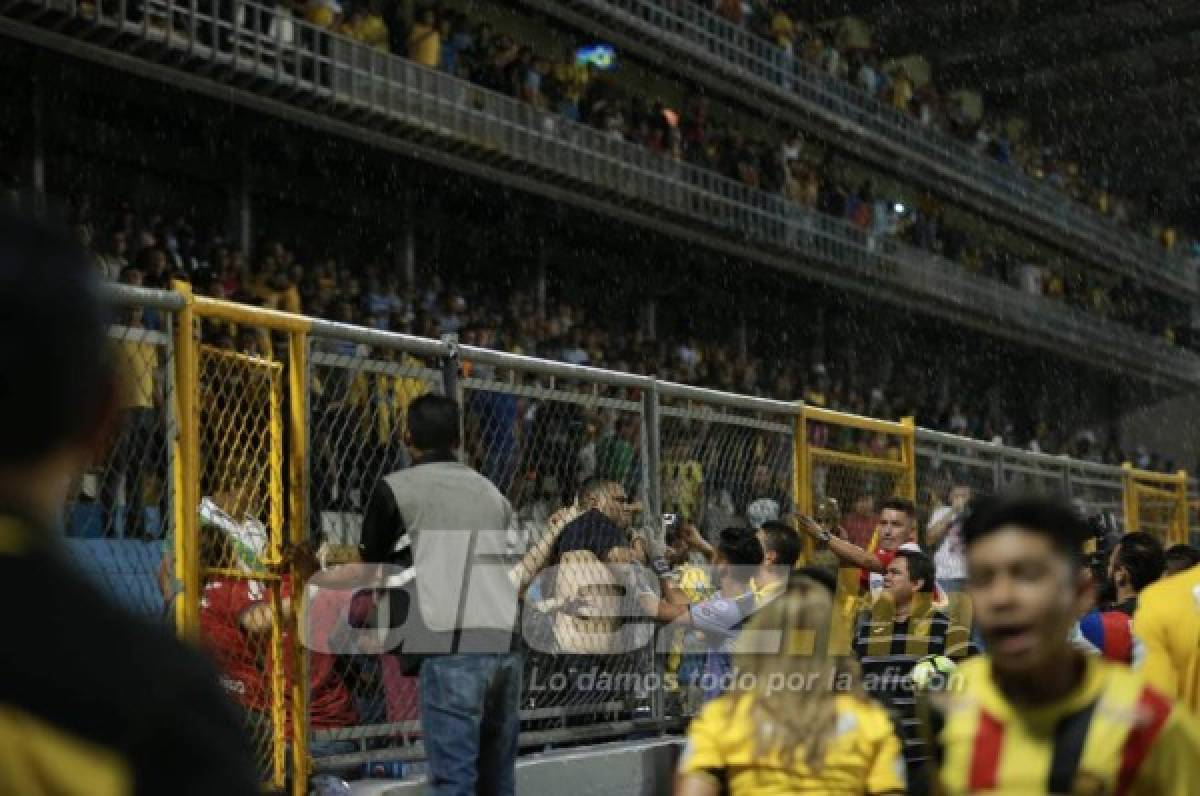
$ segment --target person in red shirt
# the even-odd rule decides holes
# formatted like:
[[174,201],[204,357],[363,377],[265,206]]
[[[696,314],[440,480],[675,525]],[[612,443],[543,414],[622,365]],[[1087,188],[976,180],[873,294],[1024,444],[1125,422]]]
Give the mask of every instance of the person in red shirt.
[[841,527],[845,534],[845,539],[855,545],[865,550],[870,548],[871,542],[878,520],[875,513],[873,496],[866,492],[857,496],[853,503],[851,512],[843,518]]
[[[271,640],[272,618],[270,581],[222,574],[207,577],[200,606],[201,639],[219,667],[223,689],[246,711],[246,726],[252,735],[261,768],[267,768],[270,760],[271,666]],[[336,593],[318,593],[308,609],[309,713],[310,726],[317,730],[353,726],[359,720],[351,692],[342,679],[335,655],[314,651],[330,648],[329,637],[337,625],[340,607]],[[231,539],[214,525],[202,528],[201,549],[204,562],[231,560]],[[321,750],[309,745],[314,756],[356,751],[352,741],[323,743]],[[292,607],[290,582],[286,575],[279,585],[281,610],[285,621],[291,617]],[[290,633],[283,633],[285,681],[291,681]],[[284,692],[284,712],[290,717],[290,693]],[[287,738],[292,738],[291,718],[284,725]]]

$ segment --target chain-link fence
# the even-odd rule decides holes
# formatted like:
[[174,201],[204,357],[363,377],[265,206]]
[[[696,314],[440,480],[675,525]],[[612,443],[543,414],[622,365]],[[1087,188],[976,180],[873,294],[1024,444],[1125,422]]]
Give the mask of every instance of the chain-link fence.
[[[712,573],[663,531],[666,514],[712,538],[723,528],[803,512],[843,531],[866,549],[875,544],[880,500],[894,495],[917,501],[922,530],[937,510],[962,496],[1016,489],[1071,497],[1088,515],[1113,514],[1170,542],[1183,541],[1200,501],[1188,502],[1186,479],[1024,452],[893,423],[606,372],[304,319],[206,300],[161,300],[156,321],[128,312],[111,332],[123,369],[125,422],[109,453],[83,480],[66,524],[75,556],[129,606],[156,615],[167,593],[194,582],[195,594],[177,600],[183,632],[196,632],[218,659],[226,689],[243,708],[265,780],[276,786],[309,766],[358,775],[364,763],[422,759],[418,687],[381,642],[389,621],[377,592],[321,595],[297,618],[290,587],[304,577],[291,550],[303,538],[319,544],[324,565],[356,560],[363,516],[375,485],[387,473],[409,465],[403,435],[409,404],[426,391],[447,391],[462,405],[463,458],[508,497],[517,516],[505,552],[520,590],[528,656],[522,707],[522,747],[567,743],[661,727],[690,712],[687,658],[708,642],[653,623],[633,596],[641,586],[621,564],[665,549],[681,591],[694,603],[716,592]],[[349,648],[331,635],[377,627],[381,643]],[[310,754],[288,760],[297,727],[305,734]],[[859,594],[859,572],[842,569],[842,592]],[[306,651],[298,655],[294,620],[305,619]],[[827,563],[832,553],[808,547],[806,563]],[[951,603],[952,620],[969,624],[969,610]],[[847,636],[858,604],[846,602],[844,621]]]
[[1001,449],[996,445],[921,428],[916,431],[916,470],[918,489],[918,518],[920,528],[925,529],[939,508],[949,506],[954,490],[965,490],[970,498],[996,494],[1001,491],[1003,483]]
[[1124,477],[1121,467],[1071,459],[1067,461],[1069,497],[1079,512],[1088,518],[1101,518],[1106,528],[1116,531],[1125,528],[1124,505]]
[[544,545],[550,553],[543,563],[522,573],[525,586],[522,632],[527,649],[522,700],[522,726],[527,736],[548,738],[580,726],[650,717],[652,695],[644,686],[654,671],[651,625],[640,618],[635,595],[621,566],[634,558],[634,532],[656,533],[658,524],[650,509],[647,438],[642,396],[628,384],[592,380],[582,367],[572,376],[494,365],[481,351],[463,359],[459,394],[463,408],[465,459],[507,495],[517,516],[517,527],[510,532],[509,549],[515,558],[532,547]]
[[[879,546],[878,522],[882,502],[891,496],[916,502],[916,470],[915,427],[910,417],[900,424],[805,406],[800,421],[799,491],[800,511],[821,521],[827,531],[840,533],[854,545],[873,553]],[[831,649],[841,654],[849,654],[855,616],[863,604],[862,571],[837,559],[830,551],[817,547],[806,537],[806,558],[818,566],[837,569],[837,590],[830,636]]]
[[1066,457],[1060,457],[1001,448],[1001,471],[1003,491],[1057,498],[1066,498],[1069,492]]
[[117,323],[109,328],[110,342],[118,370],[119,419],[105,451],[81,478],[66,515],[67,550],[77,564],[131,612],[157,621],[164,616],[162,553],[173,523],[171,495],[171,456],[175,430],[170,393],[173,383],[170,315],[152,307],[133,306],[117,311]]
[[[325,567],[357,562],[363,518],[373,490],[383,477],[412,464],[403,438],[410,404],[420,395],[442,391],[442,374],[435,359],[409,352],[402,347],[326,335],[312,341],[307,376],[310,485],[310,519]],[[387,654],[368,634],[346,634],[347,627],[378,627],[386,601],[384,593],[367,591],[353,596],[323,589],[309,605],[306,628],[308,644],[310,753],[316,767],[356,775],[362,765],[336,765],[337,756],[399,748],[412,758],[419,731],[419,711],[416,677],[404,673],[396,656]]]
[[246,730],[264,780],[280,788],[287,776],[285,735],[291,655],[285,655],[285,604],[290,611],[290,587],[280,571],[284,526],[284,470],[283,365],[258,353],[201,345],[198,354],[198,394],[200,502],[198,507],[197,548],[204,596],[199,605],[199,625],[202,644],[211,652],[220,670],[227,694],[241,706]]
[[662,509],[695,525],[712,542],[722,528],[787,517],[796,510],[794,467],[795,454],[794,439],[796,406],[764,401],[762,408],[723,405],[716,398],[698,399],[695,394],[677,385],[660,385],[658,414],[660,467],[658,475]]
[[889,496],[916,500],[916,460],[914,442],[914,427],[911,422],[893,423],[805,406],[803,415],[805,434],[803,449],[804,469],[803,477],[808,486],[801,496],[801,510],[810,515],[824,504],[832,512],[832,499],[844,517],[842,525],[852,542],[866,549],[870,549],[879,502]]
[[1139,486],[1138,506],[1139,510],[1139,530],[1153,534],[1167,547],[1174,543],[1172,526],[1176,500],[1173,495],[1152,488]]
[[[725,395],[663,382],[657,386],[658,480],[662,511],[673,516],[675,528],[692,525],[714,546],[720,531],[731,526],[755,526],[769,520],[789,521],[796,508],[795,431],[800,405]],[[664,658],[665,708],[668,715],[692,715],[701,703],[700,660],[717,641],[699,631],[681,628],[664,628],[657,648]],[[694,605],[717,594],[719,585],[701,557],[694,553],[674,561],[679,588]],[[668,548],[679,549],[679,539],[667,538]]]

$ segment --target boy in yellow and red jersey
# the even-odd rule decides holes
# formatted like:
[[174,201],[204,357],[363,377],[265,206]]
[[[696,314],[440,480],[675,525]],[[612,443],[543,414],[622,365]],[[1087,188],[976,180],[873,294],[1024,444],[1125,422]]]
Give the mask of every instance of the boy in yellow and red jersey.
[[1091,532],[1085,522],[1066,505],[1037,498],[993,499],[975,505],[963,524],[968,568],[967,588],[988,653],[960,666],[949,690],[929,697],[925,724],[936,764],[936,792],[944,794],[990,793],[1013,794],[1191,794],[1200,780],[1200,723],[1132,670],[1085,655],[1068,644],[1068,630],[1092,599],[1092,580],[1083,567],[1082,545]]

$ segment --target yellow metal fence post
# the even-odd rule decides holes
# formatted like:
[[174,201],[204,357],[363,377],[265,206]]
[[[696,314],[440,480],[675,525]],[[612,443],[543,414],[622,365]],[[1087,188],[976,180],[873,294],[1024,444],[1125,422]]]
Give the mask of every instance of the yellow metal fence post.
[[1133,464],[1125,461],[1122,465],[1123,473],[1123,494],[1124,528],[1125,533],[1137,531],[1139,527],[1138,508],[1138,502],[1136,492],[1136,481],[1134,477]]
[[[270,606],[272,613],[270,646],[271,666],[271,706],[273,787],[283,789],[287,780],[287,727],[288,723],[287,702],[290,687],[286,675],[285,657],[291,653],[285,647],[288,620],[283,608],[282,581],[276,580],[270,584]],[[269,556],[268,567],[277,569],[282,559],[285,546],[283,537],[287,531],[283,502],[284,436],[282,410],[282,386],[279,371],[273,371],[270,378],[269,401],[269,464],[268,468],[269,512]],[[298,603],[294,590],[290,602],[293,607]],[[290,637],[295,645],[294,632]]]
[[[305,330],[294,330],[289,333],[288,392],[289,415],[288,420],[290,457],[289,468],[288,538],[293,547],[308,541],[309,532],[308,505],[309,474],[308,461],[308,359],[307,355],[308,335]],[[293,558],[291,572],[293,613],[291,617],[290,636],[292,640],[293,672],[291,699],[293,785],[294,796],[306,796],[310,771],[308,703],[309,692],[308,661],[304,643],[306,584]]]
[[[798,513],[807,516],[812,515],[812,494],[806,411],[806,407],[801,403],[795,418],[793,451],[794,457],[794,504]],[[811,537],[807,534],[802,534],[803,560],[811,564],[815,553],[815,546]]]
[[902,436],[902,462],[907,466],[907,472],[905,477],[906,487],[904,495],[916,505],[917,497],[916,472],[916,449],[915,440],[916,424],[914,416],[906,416],[899,421],[904,428]]
[[175,515],[174,565],[176,582],[181,584],[182,593],[176,597],[175,616],[177,631],[182,638],[197,642],[199,633],[200,567],[198,557],[199,453],[199,421],[197,409],[198,380],[198,359],[195,323],[194,298],[188,283],[175,281],[172,288],[186,300],[179,314],[175,330],[175,396],[178,425],[178,450],[175,459]]
[[1187,491],[1188,485],[1188,473],[1184,470],[1179,470],[1176,474],[1177,481],[1176,485],[1177,499],[1173,515],[1171,544],[1182,544],[1188,541],[1188,533],[1189,511]]

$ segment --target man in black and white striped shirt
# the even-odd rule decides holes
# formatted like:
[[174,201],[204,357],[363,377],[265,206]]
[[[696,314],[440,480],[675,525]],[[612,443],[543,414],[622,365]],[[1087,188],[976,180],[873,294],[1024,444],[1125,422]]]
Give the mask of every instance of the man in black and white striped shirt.
[[855,630],[853,648],[862,666],[866,691],[886,705],[892,713],[904,745],[910,793],[927,793],[927,778],[923,772],[926,752],[916,713],[916,696],[910,674],[914,665],[926,655],[944,655],[954,659],[965,657],[973,652],[965,629],[952,626],[947,615],[933,608],[935,568],[932,560],[924,553],[914,550],[900,549],[885,571],[883,591],[870,610],[860,613]]

